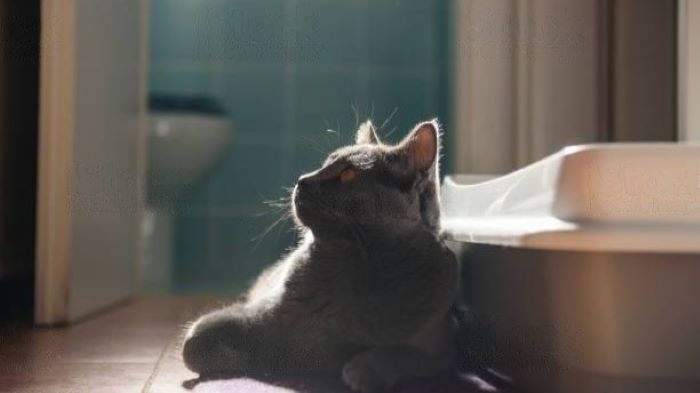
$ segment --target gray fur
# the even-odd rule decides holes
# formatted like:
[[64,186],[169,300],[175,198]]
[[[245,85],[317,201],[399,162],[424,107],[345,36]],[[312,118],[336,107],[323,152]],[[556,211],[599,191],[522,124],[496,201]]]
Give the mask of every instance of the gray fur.
[[[304,238],[293,252],[262,273],[243,300],[197,319],[187,333],[183,349],[183,358],[188,368],[201,374],[323,374],[338,375],[354,390],[368,392],[384,389],[405,378],[434,374],[446,368],[452,355],[455,324],[449,313],[458,293],[458,267],[454,256],[440,240],[438,186],[439,129],[436,120],[419,124],[398,146],[383,145],[378,139],[371,123],[366,123],[358,130],[357,143],[331,153],[321,168],[300,178],[293,194],[293,212]],[[350,181],[340,182],[339,175],[349,167],[354,168],[356,175]]]

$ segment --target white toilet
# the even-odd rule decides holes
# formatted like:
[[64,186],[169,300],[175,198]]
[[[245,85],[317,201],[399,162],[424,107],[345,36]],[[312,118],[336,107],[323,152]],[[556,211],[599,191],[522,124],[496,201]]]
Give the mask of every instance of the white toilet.
[[144,290],[152,292],[167,291],[171,286],[172,258],[172,240],[174,233],[174,215],[177,201],[190,187],[194,187],[225,151],[231,139],[232,125],[222,111],[209,109],[201,110],[195,105],[183,105],[191,107],[183,109],[182,100],[168,101],[161,105],[160,100],[158,105],[152,105],[148,133],[147,205],[142,225],[142,282]]

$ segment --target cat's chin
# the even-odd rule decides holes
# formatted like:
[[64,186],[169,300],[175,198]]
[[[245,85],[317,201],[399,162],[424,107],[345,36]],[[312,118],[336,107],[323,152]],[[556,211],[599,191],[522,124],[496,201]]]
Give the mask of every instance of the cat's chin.
[[310,229],[314,227],[323,227],[325,220],[321,217],[317,207],[312,203],[305,201],[297,195],[294,195],[292,206],[292,213],[295,221],[303,227]]
[[295,199],[293,205],[292,213],[294,218],[297,223],[305,227],[309,227],[309,219],[307,210],[307,206],[302,202]]

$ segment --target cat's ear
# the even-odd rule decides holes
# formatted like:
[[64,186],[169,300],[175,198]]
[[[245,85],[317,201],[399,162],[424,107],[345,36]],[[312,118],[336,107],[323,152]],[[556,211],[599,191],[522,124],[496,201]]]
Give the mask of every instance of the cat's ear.
[[414,171],[434,173],[438,160],[440,148],[440,129],[436,118],[432,120],[420,123],[414,127],[410,133],[397,147],[398,151],[405,157],[406,163],[409,169]]
[[365,123],[361,124],[357,131],[355,139],[355,144],[379,144],[381,143],[376,133],[376,130],[371,120],[367,120]]
[[440,126],[436,119],[417,124],[407,137],[395,148],[399,172],[403,176],[408,176],[417,181],[417,191],[419,196],[421,217],[423,222],[437,233],[440,225],[439,170],[438,165],[440,149]]

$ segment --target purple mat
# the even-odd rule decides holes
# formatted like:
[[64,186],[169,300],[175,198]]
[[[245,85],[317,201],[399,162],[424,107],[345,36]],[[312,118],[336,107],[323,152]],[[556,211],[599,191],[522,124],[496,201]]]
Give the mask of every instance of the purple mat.
[[[334,380],[308,379],[292,381],[265,382],[249,378],[234,378],[229,379],[202,381],[191,380],[187,384],[192,393],[349,393],[350,391],[339,382]],[[464,373],[456,376],[425,379],[408,382],[396,387],[387,393],[465,393],[504,392],[500,390],[473,374]]]

